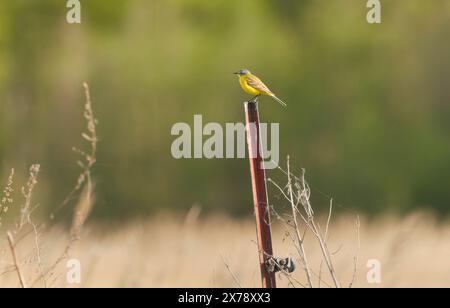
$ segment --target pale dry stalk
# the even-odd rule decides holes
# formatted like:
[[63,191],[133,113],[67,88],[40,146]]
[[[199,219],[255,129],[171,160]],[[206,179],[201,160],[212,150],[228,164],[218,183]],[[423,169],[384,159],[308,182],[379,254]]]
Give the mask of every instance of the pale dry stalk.
[[9,232],[7,232],[7,237],[14,263],[15,269],[17,273],[20,284],[22,288],[27,288],[27,286],[26,284],[25,279],[21,270],[20,263],[18,259],[17,254],[15,248],[15,243],[12,234]]
[[[308,184],[305,179],[305,173],[304,169],[301,177],[294,176],[291,172],[289,156],[287,158],[287,170],[278,167],[287,177],[288,182],[286,186],[287,191],[273,181],[269,179],[282,194],[289,203],[291,208],[293,224],[286,224],[295,230],[297,244],[295,245],[299,253],[309,286],[313,286],[311,277],[313,273],[308,264],[304,242],[305,235],[301,235],[299,219],[301,218],[306,227],[305,232],[308,230],[312,233],[318,242],[325,265],[329,272],[335,287],[340,288],[341,284],[337,276],[329,249],[327,245],[327,240],[329,232],[329,227],[331,219],[333,207],[332,201],[330,201],[330,209],[326,226],[325,235],[321,232],[320,228],[315,221],[315,214],[310,201],[311,192]],[[322,282],[322,262],[319,273],[319,286]]]
[[309,265],[304,246],[304,240],[300,233],[300,228],[298,223],[297,214],[297,208],[294,202],[293,192],[289,166],[289,156],[288,158],[288,190],[289,198],[292,210],[293,220],[294,225],[301,257],[303,264],[304,270],[306,273],[308,284],[310,288],[313,288],[313,284]]

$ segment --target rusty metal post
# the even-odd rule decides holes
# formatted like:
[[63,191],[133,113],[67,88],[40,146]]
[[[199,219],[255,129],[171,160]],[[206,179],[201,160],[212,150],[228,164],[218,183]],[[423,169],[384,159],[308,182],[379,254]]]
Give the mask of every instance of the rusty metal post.
[[270,213],[268,205],[268,199],[266,185],[265,171],[262,165],[263,159],[260,135],[260,127],[258,107],[257,103],[248,101],[245,105],[246,118],[247,138],[248,150],[250,165],[252,184],[254,207],[256,218],[257,235],[259,252],[259,257],[263,288],[276,288],[275,273],[268,270],[267,265],[267,260],[273,256],[270,221]]

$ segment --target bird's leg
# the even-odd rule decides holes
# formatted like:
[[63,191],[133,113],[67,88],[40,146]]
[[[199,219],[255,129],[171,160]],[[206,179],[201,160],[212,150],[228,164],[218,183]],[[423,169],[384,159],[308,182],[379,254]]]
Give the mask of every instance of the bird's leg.
[[257,103],[258,101],[258,99],[261,94],[259,94],[255,96],[248,102],[253,102]]

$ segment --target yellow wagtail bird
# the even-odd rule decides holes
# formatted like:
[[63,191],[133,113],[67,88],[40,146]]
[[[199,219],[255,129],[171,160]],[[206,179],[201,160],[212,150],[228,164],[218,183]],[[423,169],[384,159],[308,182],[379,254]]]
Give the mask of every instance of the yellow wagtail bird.
[[269,96],[273,98],[282,105],[285,106],[287,105],[273,93],[259,78],[254,75],[247,69],[243,69],[233,74],[238,75],[240,84],[242,88],[245,92],[255,96],[249,101],[257,101],[258,97],[262,95]]

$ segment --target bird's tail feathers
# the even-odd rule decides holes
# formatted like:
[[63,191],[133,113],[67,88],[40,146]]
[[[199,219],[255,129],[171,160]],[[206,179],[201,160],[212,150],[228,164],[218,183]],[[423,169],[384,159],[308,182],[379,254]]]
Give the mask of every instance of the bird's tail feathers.
[[285,107],[288,105],[285,103],[280,99],[274,95],[271,96],[279,103],[283,106]]

